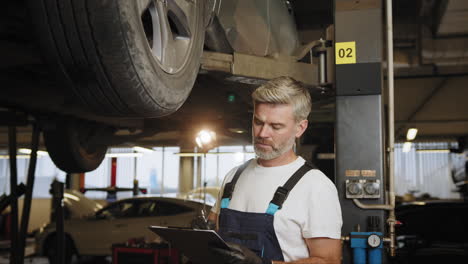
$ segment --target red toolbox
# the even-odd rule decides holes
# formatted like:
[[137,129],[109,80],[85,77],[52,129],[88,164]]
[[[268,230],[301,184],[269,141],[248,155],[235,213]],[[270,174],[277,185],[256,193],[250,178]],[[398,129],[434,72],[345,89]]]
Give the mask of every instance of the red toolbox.
[[180,257],[177,249],[171,248],[167,245],[155,244],[146,244],[144,247],[140,246],[128,246],[124,244],[117,244],[112,246],[112,263],[115,264],[179,264]]

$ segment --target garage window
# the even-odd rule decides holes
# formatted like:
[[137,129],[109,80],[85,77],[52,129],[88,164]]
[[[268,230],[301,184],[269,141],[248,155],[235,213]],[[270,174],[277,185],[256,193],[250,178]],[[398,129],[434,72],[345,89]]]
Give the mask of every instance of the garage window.
[[[245,146],[221,146],[217,148],[210,150],[206,156],[206,159],[201,157],[196,157],[202,159],[201,166],[202,166],[201,170],[203,181],[206,182],[207,186],[220,186],[226,174],[233,168],[237,166],[250,159],[255,157],[253,146],[249,145]],[[198,177],[194,177],[194,186],[198,187],[197,178]],[[194,171],[197,172],[197,162],[195,162],[195,167]]]
[[415,143],[409,152],[403,152],[403,144],[395,144],[395,188],[396,194],[402,196],[410,193],[417,197],[423,196],[441,198],[460,198],[459,193],[453,192],[456,188],[452,179],[452,170],[456,156],[460,154],[449,153],[449,149],[457,147],[456,143],[444,143],[439,142],[435,143]]
[[98,217],[101,218],[109,219],[122,218],[133,217],[137,216],[136,204],[133,202],[128,201],[126,202],[121,202],[113,205],[101,211]]
[[[33,194],[34,198],[48,198],[52,196],[49,194],[50,186],[54,178],[64,182],[65,180],[65,173],[57,168],[48,155],[42,156],[38,156],[35,174],[35,180]],[[9,159],[5,158],[0,158],[0,193],[10,194],[10,174]],[[27,173],[29,162],[29,158],[27,155],[23,155],[17,158],[18,183],[26,183]],[[8,155],[6,151],[1,154]]]
[[191,208],[181,205],[175,204],[170,202],[155,200],[151,200],[149,201],[142,201],[139,203],[137,216],[141,217],[145,217],[164,216],[171,216],[186,213],[193,211]]
[[[138,157],[117,157],[117,187],[132,188],[135,172],[141,188],[146,188],[149,194],[158,194],[177,193],[179,188],[179,156],[175,154],[180,152],[180,147],[156,147],[152,153],[145,153]],[[233,168],[254,157],[253,146],[221,146],[210,151],[205,160],[201,158],[203,180],[209,186],[220,186],[227,172]],[[65,173],[57,168],[48,156],[39,156],[37,164],[35,185],[33,194],[35,198],[50,198],[49,190],[51,182],[55,179],[65,182]],[[106,157],[97,169],[85,174],[85,188],[102,188],[109,187],[111,183],[111,158]],[[10,189],[9,184],[9,166],[8,159],[0,159],[0,180],[0,191],[8,194]],[[18,159],[18,176],[19,182],[25,182],[29,158]],[[93,199],[106,199],[107,193],[100,191],[87,191],[86,196]],[[111,148],[108,153],[133,153],[133,148]],[[117,199],[132,197],[132,192],[117,192]],[[196,174],[194,178],[194,186],[198,186]],[[198,170],[195,166],[194,170],[197,174]],[[197,166],[197,162],[193,163]]]
[[[137,157],[117,157],[117,179],[116,186],[124,188],[132,188],[135,175],[139,182],[139,187],[147,189],[148,193],[154,194],[167,193],[177,193],[179,185],[179,156],[174,154],[180,152],[180,147],[156,147],[152,153],[143,153]],[[85,187],[89,188],[94,187],[102,188],[110,186],[111,180],[111,158],[106,157],[100,166],[94,171],[85,174]],[[106,199],[107,194],[103,192],[87,192],[86,196],[97,199]],[[133,148],[113,148],[108,152],[113,153],[133,153]],[[133,197],[132,191],[122,192],[117,193],[117,199]]]

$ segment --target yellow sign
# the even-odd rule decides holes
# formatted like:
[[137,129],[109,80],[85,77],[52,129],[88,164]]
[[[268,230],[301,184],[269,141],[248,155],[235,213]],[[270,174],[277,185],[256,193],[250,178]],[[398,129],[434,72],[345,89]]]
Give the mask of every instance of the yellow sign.
[[355,64],[356,62],[356,45],[354,41],[350,42],[340,42],[336,43],[335,52],[335,58],[336,64]]

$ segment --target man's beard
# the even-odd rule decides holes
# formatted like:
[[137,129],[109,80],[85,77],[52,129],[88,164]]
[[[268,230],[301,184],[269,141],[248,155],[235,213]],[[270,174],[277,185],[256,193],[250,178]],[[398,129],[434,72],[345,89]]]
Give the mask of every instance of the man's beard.
[[[288,140],[281,144],[277,146],[272,142],[271,141],[267,141],[261,138],[255,137],[253,139],[254,150],[256,154],[260,159],[267,160],[271,160],[281,156],[292,148],[295,142],[295,137],[292,137]],[[269,151],[265,151],[255,145],[257,143],[269,145],[272,149]]]

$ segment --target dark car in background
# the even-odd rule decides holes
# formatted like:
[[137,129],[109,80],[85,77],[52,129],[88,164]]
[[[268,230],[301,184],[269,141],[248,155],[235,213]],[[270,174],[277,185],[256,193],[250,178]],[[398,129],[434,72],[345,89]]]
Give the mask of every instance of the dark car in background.
[[448,263],[453,264],[464,263],[468,263],[468,202],[461,200],[436,200],[432,201],[418,201],[400,204],[396,209],[396,218],[403,224],[396,229],[397,239],[397,256],[394,263]]

